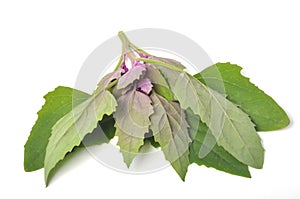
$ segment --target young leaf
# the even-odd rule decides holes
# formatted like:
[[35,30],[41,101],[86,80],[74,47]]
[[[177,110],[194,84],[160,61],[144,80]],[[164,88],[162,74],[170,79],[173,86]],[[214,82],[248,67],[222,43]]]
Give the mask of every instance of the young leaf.
[[153,87],[153,86],[150,79],[148,78],[143,78],[145,79],[141,79],[138,83],[137,88],[138,86],[138,90],[142,91],[143,93],[148,94],[150,93]]
[[48,183],[48,177],[51,171],[59,161],[63,159],[67,153],[80,144],[82,140],[87,134],[92,132],[97,126],[98,121],[102,119],[104,115],[110,115],[116,110],[117,103],[113,95],[105,89],[110,87],[116,81],[112,81],[121,75],[121,71],[117,69],[117,71],[109,74],[104,77],[100,82],[97,88],[92,96],[74,108],[57,122],[52,128],[51,136],[47,145],[44,165],[45,170],[45,178],[46,186]]
[[[202,72],[195,75],[196,78],[216,91],[224,93],[224,89],[228,99],[239,106],[243,111],[247,113],[255,124],[258,131],[268,131],[280,129],[285,127],[290,123],[289,119],[287,115],[281,107],[269,96],[248,80],[250,79],[245,77],[240,73],[242,69],[240,66],[228,63],[218,63],[211,66],[202,71]],[[215,75],[215,71],[219,71],[219,75]]]
[[132,161],[137,154],[139,149],[144,143],[144,134],[148,132],[149,130],[150,121],[149,116],[153,113],[153,109],[150,98],[145,94],[136,90],[135,87],[129,91],[125,94],[117,98],[118,106],[114,114],[116,131],[116,135],[119,137],[118,144],[122,153],[124,160],[128,167],[129,167]]
[[138,67],[133,67],[126,73],[121,77],[120,78],[117,85],[117,89],[121,89],[125,88],[131,84],[133,84],[135,80],[139,80],[146,72],[146,68],[142,66]]
[[218,145],[223,147],[236,158],[243,163],[256,168],[263,168],[264,150],[261,143],[261,140],[256,131],[253,124],[248,116],[244,112],[231,102],[227,100],[224,96],[206,86],[195,78],[184,72],[174,70],[164,65],[155,65],[162,73],[167,80],[175,97],[179,102],[182,108],[185,109],[191,108],[195,114],[199,115],[201,119],[208,126],[212,133],[216,138]]
[[25,171],[32,171],[37,170],[44,167],[44,161],[45,157],[46,149],[51,132],[52,127],[59,119],[72,110],[72,107],[74,107],[86,100],[90,95],[80,91],[71,88],[59,86],[53,91],[44,96],[46,101],[42,108],[38,113],[38,118],[35,124],[32,129],[29,137],[25,145],[24,156],[24,167]]
[[158,95],[153,91],[151,95],[151,99],[154,104],[154,114],[150,117],[152,125],[150,127],[153,133],[155,141],[159,143],[164,154],[166,158],[181,178],[184,181],[188,166],[189,166],[189,144],[191,140],[188,133],[188,125],[185,119],[185,113],[180,107],[178,103],[168,101],[164,98]]
[[[195,133],[194,138],[192,143],[190,146],[190,162],[193,163],[193,162],[199,165],[204,165],[208,167],[212,167],[219,170],[236,175],[247,177],[251,177],[248,166],[240,162],[230,154],[222,147],[215,144],[216,140],[208,128],[204,123],[200,121],[200,119],[197,115],[193,114],[191,110],[187,110],[186,113],[187,117],[186,117],[189,124],[189,131]],[[210,150],[205,157],[200,157],[200,151],[204,149],[205,150]],[[215,143],[212,149],[209,142]]]

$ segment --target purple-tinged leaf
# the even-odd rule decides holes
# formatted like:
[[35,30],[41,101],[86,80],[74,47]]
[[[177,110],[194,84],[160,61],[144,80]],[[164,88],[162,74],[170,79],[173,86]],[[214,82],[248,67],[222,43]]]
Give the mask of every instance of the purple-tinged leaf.
[[130,85],[131,84],[133,84],[135,80],[139,80],[146,72],[146,68],[144,67],[133,67],[126,73],[121,77],[120,77],[118,82],[117,85],[117,89],[123,89]]
[[139,149],[144,143],[144,134],[149,131],[149,127],[151,123],[149,118],[153,111],[152,102],[150,98],[146,95],[136,90],[136,87],[132,87],[134,88],[125,94],[117,98],[118,105],[115,113],[114,114],[116,130],[116,135],[119,137],[118,144],[124,158],[124,161],[127,165],[129,167],[132,161],[137,154]]
[[185,118],[185,114],[177,102],[169,102],[164,98],[158,95],[154,91],[150,96],[154,104],[154,114],[150,118],[152,123],[150,127],[153,133],[155,141],[159,143],[164,154],[166,159],[170,162],[172,166],[181,178],[183,180],[184,180],[189,164],[189,144],[191,141],[188,131],[188,124]]
[[138,82],[138,90],[142,91],[143,93],[148,94],[151,92],[153,86],[149,78],[145,78],[141,80]]

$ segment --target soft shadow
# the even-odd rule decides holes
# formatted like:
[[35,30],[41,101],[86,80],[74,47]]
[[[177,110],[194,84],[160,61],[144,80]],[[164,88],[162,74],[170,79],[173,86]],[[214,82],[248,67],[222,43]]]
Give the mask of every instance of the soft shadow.
[[[73,169],[77,167],[90,157],[85,153],[87,153],[84,147],[77,147],[67,154],[63,160],[59,161],[57,165],[55,167],[50,173],[48,178],[48,182],[47,186],[48,186],[60,177],[64,175]],[[75,159],[74,157],[75,155]]]

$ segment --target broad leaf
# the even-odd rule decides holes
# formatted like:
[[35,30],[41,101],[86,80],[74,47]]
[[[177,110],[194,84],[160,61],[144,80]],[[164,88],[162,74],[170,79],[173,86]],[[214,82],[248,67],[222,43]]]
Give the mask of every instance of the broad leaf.
[[80,91],[71,88],[59,86],[53,91],[44,96],[46,101],[42,108],[38,113],[38,118],[35,124],[32,129],[29,137],[25,145],[24,158],[24,167],[25,171],[32,171],[37,170],[44,167],[44,163],[46,148],[49,138],[51,135],[51,128],[59,119],[72,110],[72,107],[74,107],[86,100],[90,95]]
[[[269,96],[248,80],[250,79],[245,77],[240,73],[242,68],[237,65],[232,64],[228,63],[218,63],[214,65],[207,68],[200,73],[196,74],[195,77],[203,83],[214,89],[219,92],[226,94],[228,99],[239,106],[243,111],[247,113],[255,124],[258,131],[267,131],[280,129],[285,127],[290,123],[289,119],[287,115],[281,107]],[[220,75],[215,75],[217,71]]]
[[117,124],[115,124],[116,132],[116,136],[118,136],[118,141],[117,145],[121,146],[120,147],[120,150],[122,154],[124,162],[127,166],[129,168],[133,160],[138,154],[139,150],[144,143],[144,139],[142,136],[144,135],[134,132],[136,133],[133,133],[129,134],[123,131],[122,130]]
[[117,70],[116,72],[111,73],[107,75],[102,79],[98,85],[98,87],[92,96],[74,108],[57,122],[52,128],[51,136],[48,144],[46,149],[46,153],[44,165],[45,171],[45,181],[48,185],[48,177],[51,171],[59,161],[63,159],[67,153],[80,144],[82,140],[87,134],[92,132],[97,126],[98,121],[102,120],[104,115],[110,115],[116,110],[117,103],[114,97],[106,88],[111,86],[116,78],[120,77],[121,71]]
[[[193,163],[193,162],[199,165],[204,165],[208,167],[212,167],[219,170],[236,175],[247,177],[251,177],[250,173],[248,169],[248,166],[240,162],[224,149],[223,147],[216,145],[212,148],[210,148],[210,143],[217,143],[214,137],[211,133],[208,128],[205,124],[201,122],[199,117],[193,114],[191,110],[186,111],[187,116],[187,120],[189,124],[189,131],[195,133],[194,138],[192,143],[190,146],[190,162]],[[209,150],[209,152],[203,157],[200,153],[204,150]]]
[[154,113],[151,117],[151,129],[153,133],[155,141],[159,143],[164,154],[166,158],[171,164],[182,180],[184,180],[189,164],[189,144],[191,140],[188,133],[188,125],[185,119],[185,113],[180,107],[178,103],[168,101],[164,98],[158,95],[152,91],[151,98],[154,104]]
[[119,137],[118,144],[120,146],[120,150],[123,156],[124,160],[128,167],[129,167],[132,161],[137,154],[139,149],[143,144],[144,137],[145,133],[149,132],[150,119],[149,118],[153,111],[150,98],[144,93],[140,92],[133,88],[125,94],[117,98],[118,106],[114,114],[116,131],[116,135]]
[[226,99],[226,97],[211,89],[187,73],[173,70],[166,66],[156,65],[160,70],[164,76],[166,78],[175,97],[179,101],[181,108],[186,109],[191,108],[195,114],[199,115],[201,119],[209,128],[217,140],[217,144],[223,147],[236,158],[243,163],[256,168],[263,168],[264,150],[261,143],[261,140],[256,131],[253,124],[247,114],[246,114],[234,104]]

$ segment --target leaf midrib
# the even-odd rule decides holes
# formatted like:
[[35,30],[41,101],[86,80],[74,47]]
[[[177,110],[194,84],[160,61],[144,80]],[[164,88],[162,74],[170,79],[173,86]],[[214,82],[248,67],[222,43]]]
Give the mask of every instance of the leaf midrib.
[[[172,120],[178,124],[177,125],[181,126],[177,123],[177,120],[171,115],[169,114],[168,113],[162,103],[160,98],[156,96],[158,99],[162,108],[163,108],[164,112],[164,114],[168,120],[168,124],[166,125],[168,125],[170,130],[171,130],[171,136],[174,137],[174,134],[172,129],[170,125],[170,119],[174,119]],[[187,152],[184,152],[184,153],[180,155],[178,151],[179,150],[177,150],[176,151],[178,158],[179,156],[179,158],[174,161],[181,159],[180,156],[181,157]],[[174,112],[174,109],[176,114],[178,113],[176,109],[171,105],[173,104],[168,105],[173,109]],[[171,140],[174,144],[176,147],[176,149],[177,149],[177,145],[178,146],[174,140],[175,139],[171,139]],[[180,167],[182,168],[185,166],[183,166],[181,161],[179,161]],[[167,101],[168,103],[170,102],[168,101]]]
[[[194,77],[193,76],[189,76],[189,81],[191,81],[191,78],[195,78],[193,79],[197,81],[197,83],[198,83],[212,96],[218,105],[221,109],[225,116],[225,117],[230,124],[234,130],[237,135],[238,133],[238,136],[239,138],[246,147],[245,147],[248,153],[250,154],[252,161],[256,162],[253,156],[248,147],[245,143],[246,143],[237,130],[236,126],[234,125],[226,112],[217,99],[215,95],[213,95],[207,86],[198,80]],[[196,94],[197,98],[200,100],[200,98],[193,83],[190,84],[193,89],[193,90]],[[230,103],[225,97],[226,102]],[[223,130],[221,133],[223,134]],[[184,73],[186,74],[185,71]]]
[[[88,103],[86,105],[82,107],[83,111],[81,112],[79,117],[72,122],[72,125],[71,125],[67,128],[65,132],[69,132],[70,129],[82,118],[83,114],[83,113],[87,114],[86,108],[92,103],[94,99],[95,99],[101,95],[103,95],[106,90],[105,89],[103,90],[97,94],[96,95],[92,95],[92,98],[89,98],[85,101],[84,101],[80,104],[75,107],[75,108],[79,106],[84,103]],[[57,139],[57,141],[54,146],[49,155],[53,155],[52,154],[55,150],[55,149],[61,141],[66,135],[68,133],[65,133]],[[67,121],[74,119],[74,113],[73,116],[68,120]],[[49,158],[48,161],[45,162],[48,163],[50,161]],[[53,128],[55,126],[54,124]],[[73,112],[72,110],[71,112]],[[90,131],[89,133],[91,133]],[[90,102],[87,102],[88,101]]]
[[[227,120],[232,126],[235,132],[238,136],[239,138],[242,142],[247,150],[248,154],[250,155],[253,162],[253,163],[256,162],[255,159],[250,151],[248,146],[237,129],[235,125],[230,118],[223,107],[219,102],[215,96],[215,95],[212,94],[206,86],[204,86],[211,95],[215,100],[224,113]],[[226,100],[225,103],[232,103],[230,102],[229,102],[225,97],[224,99]],[[223,130],[222,133],[223,134],[224,134]],[[227,141],[227,140],[225,141],[229,144]],[[224,139],[223,139],[224,141],[226,140]],[[249,119],[250,121],[250,118]]]

